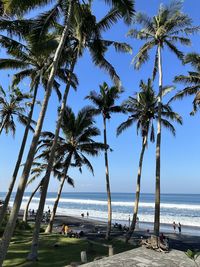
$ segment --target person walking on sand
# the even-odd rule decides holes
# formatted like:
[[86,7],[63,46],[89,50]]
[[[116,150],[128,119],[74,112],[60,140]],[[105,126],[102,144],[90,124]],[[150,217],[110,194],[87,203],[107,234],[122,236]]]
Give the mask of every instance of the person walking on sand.
[[176,224],[177,223],[173,222],[173,227],[175,233],[176,231]]
[[89,216],[89,212],[87,212],[87,219]]
[[179,221],[178,226],[179,234],[181,234],[181,225]]

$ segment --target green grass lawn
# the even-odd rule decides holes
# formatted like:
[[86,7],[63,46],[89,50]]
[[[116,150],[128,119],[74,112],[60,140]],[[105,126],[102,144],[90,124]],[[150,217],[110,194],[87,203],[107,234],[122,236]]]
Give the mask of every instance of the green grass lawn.
[[[93,245],[92,249],[89,250],[88,241],[80,239],[68,238],[59,234],[46,234],[42,233],[40,236],[39,249],[39,256],[37,262],[29,262],[25,260],[30,250],[31,243],[32,237],[32,230],[18,230],[12,239],[7,256],[3,266],[13,267],[20,266],[32,266],[36,267],[43,266],[54,266],[59,267],[67,265],[73,262],[80,262],[80,251],[87,251],[88,261],[92,261],[95,257],[100,256],[108,256],[108,248],[101,245],[102,241],[97,244]],[[106,241],[102,243],[112,244],[114,248],[114,252],[117,253],[134,248],[130,245],[125,245],[124,242],[113,240],[110,243]],[[58,247],[53,245],[58,244]]]

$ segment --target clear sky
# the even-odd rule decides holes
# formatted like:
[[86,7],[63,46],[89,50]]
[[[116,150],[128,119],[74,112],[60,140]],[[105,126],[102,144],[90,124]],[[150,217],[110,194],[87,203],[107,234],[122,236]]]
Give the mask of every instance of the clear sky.
[[[200,112],[192,118],[189,114],[192,109],[192,96],[180,101],[173,103],[174,110],[182,115],[184,124],[181,126],[176,126],[177,133],[175,138],[168,132],[164,128],[162,136],[161,159],[161,189],[162,193],[199,193],[200,183],[200,176],[198,166],[200,159],[199,151],[200,149],[199,139],[200,133]],[[108,141],[113,150],[109,155],[109,161],[111,185],[112,192],[135,192],[135,187],[138,164],[141,147],[141,137],[136,135],[136,130],[135,125],[117,138],[116,133],[117,126],[127,118],[125,115],[113,115],[111,119],[108,123]],[[133,49],[133,55],[117,53],[111,48],[106,56],[112,63],[121,78],[125,91],[118,103],[120,103],[135,92],[138,91],[138,86],[141,79],[147,80],[152,74],[153,61],[151,60],[139,71],[134,70],[131,61],[133,57],[137,52],[142,43],[136,40],[126,37],[127,30],[133,28],[125,25],[121,21],[110,30],[104,34],[105,38],[129,43]],[[83,98],[88,94],[90,90],[98,90],[100,85],[105,81],[112,86],[112,82],[107,74],[92,64],[88,51],[86,51],[84,55],[79,61],[75,69],[75,71],[79,79],[79,86],[77,92],[71,91],[68,99],[68,103],[73,109],[76,112],[85,105],[90,103]],[[21,125],[17,124],[17,130],[15,138],[10,135],[1,134],[0,139],[0,179],[1,191],[7,191],[8,185],[13,171],[24,129]],[[103,153],[100,157],[91,159],[95,172],[94,178],[85,168],[82,174],[74,170],[70,170],[70,175],[75,179],[75,189],[65,184],[64,191],[79,192],[105,192],[105,176],[104,157]],[[155,186],[155,144],[149,144],[148,149],[145,154],[142,177],[142,192],[149,193],[153,193]],[[183,66],[170,51],[165,49],[163,53],[163,76],[164,84],[168,85],[172,84],[174,76],[178,74],[183,74],[192,69],[189,65]],[[43,129],[53,131],[55,126],[58,102],[53,92],[49,105]],[[136,0],[135,10],[145,12],[150,16],[155,15],[161,2],[169,3],[169,1],[150,0]],[[199,0],[185,0],[183,9],[193,20],[195,25],[200,25],[199,13],[200,5]],[[95,0],[93,7],[95,13],[98,19],[102,18],[106,11],[103,1]],[[193,46],[187,47],[178,47],[186,53],[193,51],[200,52],[199,41],[199,35],[191,37]],[[7,76],[8,72],[0,72],[0,82],[6,90],[10,81]],[[49,191],[57,191],[59,183],[53,176],[50,183]],[[102,120],[99,116],[96,121],[99,128],[102,129]],[[27,80],[21,86],[24,90],[28,88],[29,84]],[[27,188],[27,191],[31,191],[36,186],[36,182]],[[39,98],[41,101],[43,96],[43,90],[41,87]],[[39,107],[34,114],[34,119],[37,120]],[[156,80],[154,86],[155,90],[158,91],[158,81]],[[176,91],[184,88],[177,84]],[[27,147],[29,147],[32,135],[30,135]],[[6,56],[2,49],[1,56]],[[154,57],[154,51],[151,55],[151,59]],[[104,140],[102,136],[97,140]],[[25,152],[24,160],[27,158]]]

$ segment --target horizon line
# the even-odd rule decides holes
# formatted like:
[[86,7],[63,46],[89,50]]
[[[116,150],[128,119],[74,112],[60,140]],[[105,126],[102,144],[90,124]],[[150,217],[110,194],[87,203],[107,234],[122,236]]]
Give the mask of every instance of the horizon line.
[[[84,191],[72,192],[67,191],[62,193],[76,193],[74,194],[78,193],[76,194],[81,193],[106,193],[106,191],[100,191],[102,192],[94,191],[87,191],[89,192]],[[171,194],[182,195],[200,195],[200,193],[178,193],[172,192],[174,193],[161,193],[161,195],[169,194],[173,195]],[[112,193],[117,194],[135,194],[135,192],[111,192],[112,195]],[[145,192],[140,193],[143,194],[154,194],[156,193]],[[57,191],[49,191],[51,192],[47,192],[50,193],[57,193]],[[0,193],[8,193],[5,191],[0,191]],[[24,192],[27,193],[32,193],[32,191],[26,191],[28,192]],[[15,193],[16,193],[16,191],[12,192]]]

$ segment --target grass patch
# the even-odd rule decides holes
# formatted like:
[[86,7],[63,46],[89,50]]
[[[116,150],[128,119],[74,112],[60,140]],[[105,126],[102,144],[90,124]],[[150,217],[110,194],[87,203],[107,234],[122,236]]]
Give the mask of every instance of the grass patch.
[[104,241],[96,241],[98,244],[93,245],[91,250],[87,240],[81,239],[68,238],[64,236],[57,234],[47,234],[41,233],[39,243],[39,247],[38,262],[29,262],[25,259],[30,251],[32,236],[32,230],[16,230],[13,238],[12,238],[7,256],[3,266],[10,267],[40,267],[51,266],[62,267],[71,263],[72,262],[80,262],[80,251],[87,251],[88,261],[93,261],[95,257],[106,256],[108,255],[108,248],[101,245],[102,243],[107,244],[112,244],[114,248],[114,254],[121,252],[134,248],[130,245],[125,245],[124,242],[117,240],[113,240],[109,242]]

